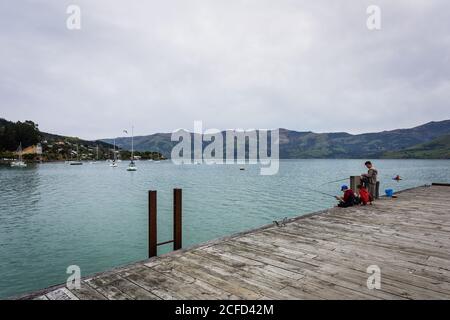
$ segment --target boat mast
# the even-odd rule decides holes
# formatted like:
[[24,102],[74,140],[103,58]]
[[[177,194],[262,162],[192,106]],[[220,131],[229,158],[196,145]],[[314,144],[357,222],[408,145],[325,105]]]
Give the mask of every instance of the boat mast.
[[113,146],[114,150],[113,152],[114,158],[114,162],[116,162],[116,149],[115,151],[116,145],[116,140],[114,137],[114,148]]
[[18,150],[19,160],[19,162],[22,162],[23,161],[22,150],[22,146],[21,142],[20,142]]
[[132,163],[134,160],[134,126],[132,126],[132,146],[131,159]]

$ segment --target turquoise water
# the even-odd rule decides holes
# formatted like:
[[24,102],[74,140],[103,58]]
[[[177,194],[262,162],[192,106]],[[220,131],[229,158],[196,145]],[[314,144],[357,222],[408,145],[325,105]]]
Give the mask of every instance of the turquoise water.
[[[79,265],[83,276],[147,258],[147,191],[151,189],[158,190],[158,240],[162,242],[172,238],[172,188],[183,187],[183,246],[187,246],[263,225],[284,217],[292,217],[330,207],[336,203],[332,197],[310,191],[303,187],[318,189],[327,193],[338,194],[341,182],[320,185],[326,182],[360,174],[365,170],[362,160],[288,160],[281,162],[279,174],[272,176],[260,176],[258,166],[250,166],[244,171],[240,171],[238,166],[220,165],[192,165],[176,166],[168,161],[156,163],[148,162],[138,162],[138,172],[126,172],[126,162],[114,170],[105,163],[71,166],[62,163],[38,165],[24,169],[0,168],[0,298],[6,297],[65,282],[67,278],[66,269],[69,265]],[[375,165],[380,170],[381,190],[391,188],[398,190],[434,182],[450,182],[450,160],[376,160]],[[405,179],[398,183],[391,179],[397,173]],[[160,249],[159,254],[171,250],[169,245]]]

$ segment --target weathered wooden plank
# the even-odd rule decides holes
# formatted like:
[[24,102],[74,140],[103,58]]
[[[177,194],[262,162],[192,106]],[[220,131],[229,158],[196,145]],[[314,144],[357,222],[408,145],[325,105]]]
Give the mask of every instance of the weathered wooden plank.
[[[236,269],[240,272],[244,271],[246,273],[250,275],[255,275],[280,281],[281,284],[285,281],[296,281],[304,277],[301,273],[283,269],[278,266],[269,265],[263,262],[250,259],[232,253],[228,253],[224,251],[220,252],[215,251],[197,250],[193,253],[202,257],[213,261]],[[290,283],[286,283],[287,286]]]
[[257,261],[291,271],[301,272],[301,270],[308,269],[315,270],[319,265],[313,261],[305,262],[286,258],[282,256],[278,255],[271,254],[267,254],[263,251],[257,251],[255,247],[247,245],[243,243],[239,243],[239,245],[233,242],[229,242],[209,247],[204,250],[208,251],[227,252],[236,256],[239,256]]
[[78,299],[83,300],[106,300],[107,298],[103,295],[91,287],[90,287],[88,283],[84,281],[81,281],[79,289],[70,289],[70,290]]
[[85,280],[90,286],[110,300],[155,300],[159,298],[151,293],[138,286],[127,279],[125,279],[118,274],[107,274],[100,276]]
[[[312,267],[303,268],[304,264],[301,265],[295,268],[291,267],[295,264],[296,260],[290,260],[283,265],[277,262],[285,259],[281,256],[277,255],[270,255],[274,259],[267,259],[265,256],[266,252],[259,252],[252,254],[244,253],[237,249],[227,249],[220,246],[220,250],[227,251],[240,255],[242,254],[247,255],[252,259],[259,260],[264,260],[270,264],[273,264],[274,266],[281,267],[287,265],[287,269],[308,276],[307,280],[309,281],[311,279],[310,275],[318,271],[321,268],[317,267],[311,268]],[[375,298],[394,299],[398,299],[399,297],[389,294],[381,293],[372,291],[368,291],[365,280],[355,284],[355,282],[348,283],[344,284],[340,282],[341,285],[347,287],[352,290],[357,290],[362,291],[363,294],[371,296]],[[336,282],[336,278],[334,275],[325,279],[329,282]],[[369,265],[366,265],[358,270],[358,273],[360,273]],[[305,270],[309,270],[311,272],[306,272]],[[363,275],[366,277],[369,275],[365,274]],[[208,248],[209,250],[213,250],[212,248]],[[362,288],[364,290],[359,290]],[[321,278],[322,280],[325,278]]]
[[[300,226],[294,228],[302,229],[301,233],[303,237],[314,237],[314,234],[330,235],[327,237],[321,236],[322,239],[318,240],[324,242],[317,246],[322,248],[327,246],[326,240],[330,244],[332,239],[335,243],[335,245],[342,245],[346,244],[369,248],[372,250],[376,250],[395,255],[400,254],[405,254],[407,255],[414,254],[417,258],[422,260],[427,258],[431,254],[436,253],[434,254],[446,257],[448,254],[441,251],[435,253],[434,248],[425,248],[422,246],[414,247],[414,242],[410,242],[410,246],[406,245],[398,244],[394,241],[389,245],[380,241],[375,237],[371,239],[365,239],[363,234],[360,233],[356,234],[347,234],[343,233],[337,234],[331,230],[321,227],[308,226]],[[284,237],[280,234],[276,237],[271,236],[280,242],[290,238],[294,238],[298,236],[294,231],[288,237]],[[260,237],[264,236],[268,237],[274,231],[268,230],[263,233],[259,233]],[[304,248],[309,246],[302,244]]]
[[[206,299],[237,300],[241,298],[230,293],[226,291],[221,288],[213,286],[204,280],[199,279],[194,277],[190,274],[182,272],[174,268],[168,270],[161,269],[156,270],[164,275],[170,277],[186,284],[198,287],[200,293],[197,299]],[[145,265],[151,269],[152,264],[150,263]]]
[[178,259],[169,259],[171,260],[158,261],[158,263],[150,264],[151,268],[164,273],[170,273],[175,270],[183,274],[189,275],[209,284],[226,292],[231,296],[237,297],[241,299],[248,299],[255,300],[267,298],[261,294],[252,290],[254,288],[246,286],[242,286],[233,281],[228,281],[214,271],[210,271],[207,266],[200,265],[192,265],[183,261],[178,261]]
[[[390,260],[387,267],[383,270],[389,270],[393,273],[395,273],[395,277],[401,281],[403,278],[404,283],[416,283],[422,287],[428,287],[427,290],[431,290],[437,292],[445,294],[450,294],[450,287],[448,283],[444,282],[438,282],[443,279],[432,279],[415,274],[416,270],[413,269],[413,272],[409,272],[410,269],[404,267],[400,268],[390,267],[392,264],[392,260]],[[338,265],[345,265],[349,262],[353,265],[361,260],[362,256],[357,259],[344,259],[342,254],[338,255],[330,251],[323,259],[319,256],[315,260],[322,259],[322,266],[325,266],[327,262],[333,261]],[[366,258],[367,264],[358,266],[363,270],[368,266],[372,264],[377,264],[381,266],[386,265],[386,261],[384,256],[380,256],[376,257],[372,256],[371,258]],[[295,240],[291,234],[285,241],[291,245],[295,245]],[[361,250],[362,253],[367,252],[374,252],[369,250]],[[360,248],[359,247],[352,250],[357,252]],[[305,249],[308,251],[313,249]],[[302,250],[305,250],[304,246]],[[351,268],[350,264],[349,268]]]
[[144,266],[141,266],[122,272],[121,275],[124,278],[152,293],[162,299],[168,300],[181,299],[188,299],[189,294],[184,294],[180,289],[180,284],[176,281],[171,279],[164,276],[159,273],[155,272]]
[[[324,280],[326,281],[319,280],[312,283],[309,281],[299,281],[305,277],[305,272],[296,272],[282,269],[277,266],[267,265],[258,261],[238,256],[232,252],[227,254],[225,251],[215,251],[209,247],[208,250],[211,254],[205,254],[200,252],[203,250],[196,250],[195,253],[214,260],[220,263],[239,268],[249,274],[257,274],[267,278],[273,279],[277,281],[277,283],[291,287],[291,289],[305,289],[309,284],[309,287],[314,286],[316,291],[325,289],[336,285],[341,286],[334,281],[335,279],[331,277]],[[340,287],[341,293],[335,298],[376,298],[376,295],[372,296],[367,292],[362,292],[353,288],[349,288],[345,286]],[[317,270],[308,269],[311,273],[315,273]],[[235,265],[240,263],[243,265]]]
[[46,297],[50,300],[79,300],[75,295],[66,288],[60,288],[46,294]]
[[[252,291],[260,296],[275,299],[280,296],[275,288],[283,286],[272,279],[269,280],[257,275],[251,275],[236,268],[229,267],[227,266],[199,256],[191,253],[186,253],[180,258],[179,263],[189,265],[191,269],[200,268],[209,273],[226,282],[231,283],[239,290],[241,288],[245,288]],[[285,299],[289,298],[288,296],[284,296]]]

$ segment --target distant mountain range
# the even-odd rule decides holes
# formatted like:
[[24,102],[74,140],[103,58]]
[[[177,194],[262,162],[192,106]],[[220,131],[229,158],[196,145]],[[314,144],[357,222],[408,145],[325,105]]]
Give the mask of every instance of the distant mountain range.
[[[284,129],[280,129],[280,158],[285,159],[312,158],[413,158],[436,159],[450,159],[450,120],[435,122],[430,122],[423,125],[408,129],[399,129],[388,131],[352,135],[348,133],[325,133],[301,132]],[[150,135],[134,137],[134,144],[135,150],[142,151],[156,151],[161,153],[166,157],[170,157],[172,147],[177,143],[171,141],[171,133],[158,133]],[[125,149],[131,149],[131,138],[127,137],[116,138],[116,144]],[[105,142],[112,143],[113,139],[101,139]]]
[[[352,135],[348,133],[326,133],[302,132],[285,129],[280,129],[280,158],[285,159],[318,158],[385,158],[404,159],[408,158],[427,159],[450,159],[450,120],[431,122],[413,128]],[[77,144],[91,148],[99,145],[102,153],[108,153],[114,139],[104,139],[93,141],[87,141],[76,138],[67,137],[40,132],[37,125],[31,121],[20,122],[14,123],[0,118],[0,151],[14,151],[21,142],[23,147],[47,140],[49,144],[59,141],[67,141],[68,145]],[[171,141],[171,133],[159,133],[150,135],[134,137],[135,151],[147,151],[158,152],[169,159],[173,146],[177,143]],[[116,145],[122,149],[131,150],[131,137],[121,137],[116,139]]]

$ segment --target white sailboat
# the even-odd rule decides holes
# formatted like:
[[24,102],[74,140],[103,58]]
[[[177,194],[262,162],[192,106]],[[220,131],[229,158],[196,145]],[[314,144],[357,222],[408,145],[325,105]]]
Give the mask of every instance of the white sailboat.
[[70,161],[70,165],[81,165],[84,164],[80,161],[79,156],[79,147],[77,143],[77,160],[75,161]]
[[22,147],[21,142],[17,150],[17,151],[19,158],[17,161],[14,161],[10,163],[11,167],[27,167],[27,164],[23,161],[22,148]]
[[137,168],[134,161],[134,128],[132,125],[132,144],[131,157],[131,161],[127,169],[127,171],[137,171]]
[[89,162],[92,164],[96,164],[98,162],[99,158],[99,148],[97,144],[96,149],[96,160],[94,161]]
[[110,167],[116,168],[117,166],[118,168],[117,160],[116,149],[116,145],[115,140],[114,138],[113,149],[113,160],[111,164],[110,163]]

